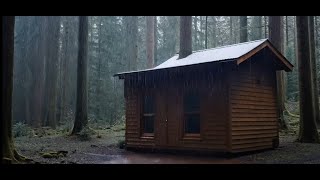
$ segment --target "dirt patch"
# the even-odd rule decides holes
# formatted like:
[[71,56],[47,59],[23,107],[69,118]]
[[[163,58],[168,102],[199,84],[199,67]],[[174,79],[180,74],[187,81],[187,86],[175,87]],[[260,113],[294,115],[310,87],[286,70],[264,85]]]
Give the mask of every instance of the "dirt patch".
[[296,142],[297,136],[290,134],[285,134],[280,137],[280,145],[277,149],[264,151],[262,152],[258,152],[245,156],[240,157],[242,163],[266,164],[307,164],[312,163],[316,164],[320,163],[320,144],[302,143]]
[[[19,137],[15,138],[15,144],[19,152],[24,155],[32,159],[38,163],[47,163],[72,164],[76,163],[85,164],[90,164],[103,163],[95,156],[90,155],[87,153],[98,154],[104,154],[119,155],[125,153],[125,150],[118,148],[117,145],[119,141],[124,140],[124,131],[118,131],[116,132],[112,130],[99,130],[99,136],[91,136],[90,140],[84,141],[79,138],[75,136],[61,135],[38,137],[27,137],[29,136]],[[43,157],[43,154],[51,152],[62,152],[66,152],[64,156],[59,156],[51,158],[47,158]]]
[[[16,146],[19,152],[24,155],[31,158],[38,163],[63,164],[148,164],[243,164],[290,164],[311,163],[316,164],[320,163],[320,144],[312,144],[295,142],[297,136],[290,133],[288,134],[281,134],[280,139],[280,145],[278,149],[256,152],[251,152],[230,158],[216,155],[203,156],[180,154],[156,153],[136,152],[128,151],[119,148],[119,142],[124,141],[124,130],[120,128],[115,130],[113,129],[99,130],[99,137],[93,136],[87,141],[83,141],[74,136],[60,135],[36,137],[19,137],[15,138],[16,142]],[[48,152],[55,153],[63,152],[65,154],[49,157],[50,158],[43,157],[43,154]]]

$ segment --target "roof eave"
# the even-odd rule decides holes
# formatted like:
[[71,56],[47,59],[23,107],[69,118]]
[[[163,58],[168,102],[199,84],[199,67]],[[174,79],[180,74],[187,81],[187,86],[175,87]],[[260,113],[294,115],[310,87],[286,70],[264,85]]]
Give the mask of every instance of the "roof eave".
[[282,63],[284,65],[284,69],[287,73],[288,72],[292,71],[294,66],[273,46],[271,42],[267,39],[267,40],[252,50],[238,58],[237,63],[238,65],[245,61],[264,48],[267,47],[275,54]]
[[132,71],[120,73],[114,74],[113,77],[117,77],[118,75],[119,79],[124,79],[125,74],[126,75],[139,73],[143,73],[159,71],[164,70],[180,68],[184,67],[188,67],[196,65],[201,65],[211,63],[216,64],[230,62],[236,62],[237,58],[234,58],[230,59],[226,59],[218,61],[213,61],[200,63],[196,64],[192,64],[181,66],[177,66],[164,68],[154,69],[149,69],[137,71]]

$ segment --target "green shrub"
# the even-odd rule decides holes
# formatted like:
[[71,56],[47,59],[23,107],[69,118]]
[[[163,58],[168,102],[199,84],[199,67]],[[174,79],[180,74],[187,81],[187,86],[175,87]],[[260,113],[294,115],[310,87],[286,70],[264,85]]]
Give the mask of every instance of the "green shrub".
[[81,141],[87,141],[91,139],[91,135],[92,135],[96,132],[92,132],[94,131],[92,130],[87,126],[85,127],[81,130],[79,134],[78,134]]
[[32,129],[27,125],[20,122],[14,125],[13,126],[13,130],[12,128],[13,134],[13,136],[16,137],[28,136],[29,135],[32,133]]
[[73,125],[73,123],[74,122],[68,121],[66,122],[65,122],[58,127],[57,130],[58,132],[64,134],[68,134],[70,131]]
[[121,139],[123,140],[119,140],[118,142],[118,146],[120,149],[124,149],[126,144],[125,145],[125,140]]

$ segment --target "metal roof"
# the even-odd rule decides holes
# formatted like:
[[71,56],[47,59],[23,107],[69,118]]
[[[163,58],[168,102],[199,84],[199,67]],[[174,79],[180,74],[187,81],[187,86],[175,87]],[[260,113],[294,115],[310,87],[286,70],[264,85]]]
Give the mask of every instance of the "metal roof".
[[[143,72],[156,70],[160,69],[164,69],[191,65],[212,62],[216,62],[228,60],[234,60],[239,58],[247,54],[262,44],[267,41],[271,44],[268,40],[269,39],[262,39],[260,40],[259,40],[247,42],[236,44],[218,47],[210,49],[195,51],[190,55],[184,58],[180,59],[178,59],[178,54],[175,55],[161,64],[153,68],[137,71],[132,71],[119,73],[115,75],[115,76],[123,74],[128,74],[138,72]],[[288,63],[290,65],[293,67],[291,63],[287,60],[277,51]]]

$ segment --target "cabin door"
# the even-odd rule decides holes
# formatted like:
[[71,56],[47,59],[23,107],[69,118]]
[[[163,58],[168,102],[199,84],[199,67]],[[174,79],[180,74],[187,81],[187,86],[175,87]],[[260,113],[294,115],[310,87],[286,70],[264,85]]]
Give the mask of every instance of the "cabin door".
[[163,89],[159,94],[158,98],[159,102],[158,107],[159,105],[158,128],[158,133],[156,139],[157,146],[164,147],[171,147],[176,146],[178,141],[177,141],[179,133],[179,128],[178,130],[179,125],[178,121],[179,117],[178,118],[179,110],[179,93],[176,89],[170,88],[166,88],[168,89]]
[[159,115],[157,119],[158,128],[157,129],[158,131],[156,139],[156,142],[158,146],[167,146],[168,138],[168,115],[167,94],[167,90],[161,90],[163,91],[159,92],[158,100],[157,102]]

